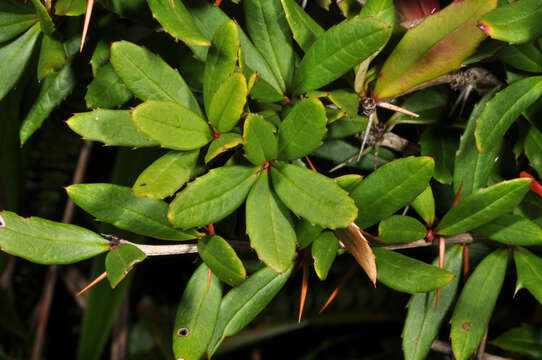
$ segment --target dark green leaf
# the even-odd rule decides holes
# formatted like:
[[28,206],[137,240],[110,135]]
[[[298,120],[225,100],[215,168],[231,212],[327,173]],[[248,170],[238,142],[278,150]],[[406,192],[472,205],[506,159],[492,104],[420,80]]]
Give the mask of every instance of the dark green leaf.
[[110,55],[110,48],[109,43],[103,40],[99,40],[93,52],[90,62],[92,69],[93,76],[97,76],[96,75],[99,69],[109,61]]
[[[315,151],[314,155],[331,161],[336,164],[341,163],[359,154],[359,147],[352,145],[348,142],[341,140],[336,140],[332,139],[324,142],[324,144]],[[375,162],[377,168],[382,166],[395,159],[395,155],[391,150],[381,147],[378,152],[378,156],[375,160],[375,154],[374,150],[370,152],[361,158],[360,161],[353,161],[346,164],[347,167],[357,168],[371,171],[375,169]],[[334,123],[330,127],[330,134],[335,123]],[[339,123],[341,120],[335,122]]]
[[293,37],[303,51],[307,51],[317,38],[318,38],[324,34],[324,29],[317,23],[293,0],[281,0],[285,15],[291,30]]
[[314,260],[314,269],[320,280],[325,280],[337,254],[337,251],[339,246],[339,242],[336,236],[330,231],[323,231],[312,243],[312,256]]
[[380,222],[378,229],[379,237],[387,243],[405,243],[423,239],[427,232],[425,226],[417,220],[408,216],[394,215]]
[[517,275],[516,292],[523,288],[525,288],[536,298],[538,302],[542,304],[542,290],[539,283],[542,281],[542,259],[526,249],[519,247],[514,249],[514,259],[516,266]]
[[66,64],[66,56],[63,44],[55,38],[45,35],[44,35],[42,39],[39,61],[37,71],[37,77],[39,82],[46,77],[49,73],[58,71],[62,69]]
[[542,228],[533,222],[519,215],[506,214],[481,227],[474,229],[474,232],[478,233],[490,239],[511,245],[521,245],[525,246],[542,244]]
[[0,12],[0,42],[4,42],[10,40],[25,31],[33,25],[38,21],[35,14],[16,13]]
[[525,154],[526,154],[531,166],[535,169],[540,177],[542,177],[542,132],[538,131],[533,125],[529,130],[528,134],[525,140]]
[[324,229],[320,226],[311,224],[311,222],[305,219],[301,219],[297,224],[295,229],[296,233],[297,242],[300,249],[302,249],[312,244],[313,242],[320,234]]
[[246,271],[243,264],[229,243],[220,236],[213,235],[214,236],[205,237],[198,241],[198,252],[200,256],[207,265],[218,278],[231,286],[237,286],[245,280],[246,276]]
[[94,79],[89,85],[85,98],[88,108],[114,108],[122,105],[132,98],[132,93],[122,81],[115,71],[111,64],[106,64],[98,70]]
[[261,165],[268,161],[275,159],[277,157],[278,147],[278,140],[275,134],[276,130],[272,123],[265,120],[263,116],[255,114],[249,114],[246,119],[244,124],[243,139],[243,143],[245,150],[245,157],[251,162],[256,165]]
[[506,46],[499,50],[496,55],[502,62],[515,68],[524,71],[538,73],[542,73],[542,52],[532,43],[527,43],[518,45]]
[[390,119],[390,123],[405,124],[432,124],[437,122],[446,115],[448,99],[446,92],[437,90],[434,88],[428,88],[408,95],[405,101],[400,106],[419,115],[418,118],[397,112],[392,115]]
[[41,0],[31,0],[31,1],[35,8],[37,16],[39,20],[41,29],[45,35],[52,35],[55,30],[55,26],[47,10]]
[[204,159],[205,163],[208,163],[223,152],[236,147],[242,144],[243,140],[241,135],[234,133],[224,133],[226,134],[221,134],[220,138],[213,140],[210,145]]
[[58,0],[55,4],[55,14],[65,16],[78,16],[84,14],[86,11],[86,0]]
[[542,345],[539,341],[537,331],[531,326],[525,325],[520,327],[511,329],[502,334],[495,339],[489,342],[491,344],[505,350],[524,355],[526,355],[534,359],[542,358]]
[[432,226],[435,220],[435,201],[432,190],[429,185],[424,191],[417,196],[411,204],[412,208],[423,218],[427,225]]
[[220,132],[227,132],[233,129],[240,118],[245,106],[248,90],[246,80],[242,73],[234,73],[226,79],[216,91],[208,108],[208,116],[209,122],[214,128]]
[[453,177],[453,171],[455,155],[458,145],[458,141],[456,137],[445,134],[442,130],[435,127],[428,127],[421,136],[420,141],[422,155],[433,157],[435,161],[435,167],[433,177],[438,181],[445,184],[451,184]]
[[105,264],[108,279],[112,288],[115,288],[126,276],[130,272],[134,265],[144,260],[147,256],[145,253],[135,246],[130,244],[120,244],[109,252],[106,257]]

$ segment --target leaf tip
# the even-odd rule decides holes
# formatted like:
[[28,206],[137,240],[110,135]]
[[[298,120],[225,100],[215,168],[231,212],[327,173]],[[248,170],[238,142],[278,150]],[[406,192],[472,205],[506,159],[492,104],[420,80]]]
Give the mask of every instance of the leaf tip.
[[479,23],[478,21],[477,27],[487,35],[489,36],[490,34],[490,27],[486,24],[484,22],[480,21]]

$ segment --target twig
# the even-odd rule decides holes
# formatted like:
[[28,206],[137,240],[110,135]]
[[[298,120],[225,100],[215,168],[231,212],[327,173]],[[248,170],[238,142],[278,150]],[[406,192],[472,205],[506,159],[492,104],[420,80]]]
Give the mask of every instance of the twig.
[[12,255],[8,256],[8,263],[4,271],[0,277],[0,287],[2,287],[6,292],[10,298],[10,300],[13,300],[12,283],[11,279],[12,279],[15,267],[16,257]]
[[383,108],[397,112],[410,116],[417,118],[420,116],[418,114],[408,110],[392,104],[387,102],[379,102],[378,101],[377,106]]
[[486,345],[487,343],[488,331],[486,328],[486,331],[478,349],[477,355],[477,359],[479,360],[483,360],[484,358]]
[[[431,348],[432,350],[441,353],[448,354],[452,354],[452,349],[450,345],[450,344],[440,340],[436,340],[432,343]],[[480,359],[485,360],[512,360],[514,359],[494,355],[488,354],[487,353]]]
[[[373,244],[376,246],[384,248],[390,250],[396,250],[414,248],[425,247],[434,245],[433,243],[428,241],[425,239],[421,239],[416,241],[408,243],[400,244],[393,244],[387,245]],[[465,244],[474,242],[482,238],[469,233],[464,233],[462,234],[446,237],[446,245],[455,244]]]
[[[138,248],[142,251],[148,256],[154,256],[177,255],[194,253],[198,252],[197,244],[187,244],[165,245],[149,245],[133,243],[124,239],[120,239],[120,243],[129,244],[134,246]],[[248,249],[249,247],[248,243],[236,241],[233,241],[229,243],[235,248],[239,248]]]

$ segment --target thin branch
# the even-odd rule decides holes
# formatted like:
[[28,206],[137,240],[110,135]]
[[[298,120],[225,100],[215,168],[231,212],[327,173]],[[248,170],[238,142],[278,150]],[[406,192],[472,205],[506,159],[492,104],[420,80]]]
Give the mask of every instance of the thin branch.
[[419,114],[413,112],[398,106],[392,104],[387,102],[379,102],[378,101],[377,106],[383,108],[393,111],[417,118],[419,117]]
[[[129,244],[134,246],[138,248],[142,251],[148,256],[155,256],[176,255],[196,253],[198,252],[197,244],[186,244],[164,245],[149,245],[133,243],[124,239],[120,239],[120,243]],[[244,242],[237,241],[228,242],[235,248],[249,249],[248,243]]]
[[[450,344],[440,340],[436,340],[432,343],[431,348],[432,350],[441,353],[448,354],[452,355],[452,349],[450,345]],[[485,360],[512,360],[514,359],[488,354],[487,353],[480,359]]]
[[[415,248],[425,247],[434,245],[432,242],[428,241],[424,238],[413,242],[401,244],[393,244],[387,245],[373,244],[376,246],[384,248],[390,250],[397,250]],[[464,233],[462,234],[446,237],[446,245],[455,244],[466,244],[474,242],[483,238],[474,235],[470,233]]]

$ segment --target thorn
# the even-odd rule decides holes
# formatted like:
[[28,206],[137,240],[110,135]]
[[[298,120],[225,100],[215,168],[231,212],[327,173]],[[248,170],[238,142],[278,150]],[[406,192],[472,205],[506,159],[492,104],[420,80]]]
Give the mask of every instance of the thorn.
[[339,292],[342,288],[352,276],[354,272],[358,267],[358,263],[353,263],[339,284],[332,293],[323,306],[319,312],[320,315],[324,310],[325,310],[338,294]]
[[302,315],[306,300],[306,296],[308,291],[309,271],[308,253],[306,249],[305,251],[305,255],[302,266],[303,269],[302,284],[299,309],[298,322],[299,324],[301,321]]
[[209,291],[212,277],[212,273],[211,269],[208,269],[208,277],[207,282],[206,293],[210,292]]
[[175,0],[170,0],[172,8],[173,7],[175,7]]
[[454,198],[454,200],[452,204],[452,207],[456,206],[459,202],[462,190],[463,185],[463,181],[462,181]]
[[[445,259],[446,241],[445,237],[441,236],[439,238],[439,268],[444,269],[445,265]],[[441,288],[439,288],[436,293],[435,308],[434,310],[436,311],[438,307],[439,300],[440,298]]]
[[467,277],[469,273],[469,246],[466,244],[464,244],[463,247],[463,273],[464,277]]
[[208,229],[209,235],[213,235],[217,234],[215,232],[214,225],[212,224],[208,224]]
[[408,110],[392,104],[391,103],[383,102],[379,102],[378,101],[377,106],[383,108],[397,112],[414,117],[418,118],[419,114],[412,112]]
[[85,17],[84,22],[83,32],[82,35],[80,48],[80,52],[82,52],[86,38],[91,17],[94,4],[94,0],[87,0],[87,5]]
[[107,277],[107,272],[103,272],[103,273],[90,283],[84,288],[75,295],[78,296],[79,296],[84,293],[91,288],[96,285]]
[[314,172],[318,172],[311,161],[308,155],[306,155],[305,158],[308,163],[310,167]]
[[217,0],[214,2],[214,6],[220,6],[220,5],[222,1],[223,0]]

